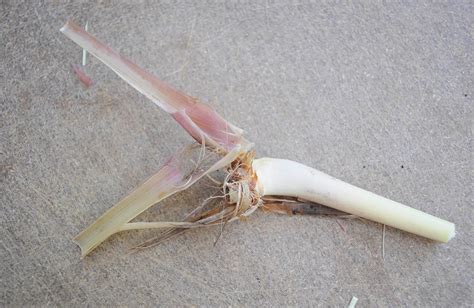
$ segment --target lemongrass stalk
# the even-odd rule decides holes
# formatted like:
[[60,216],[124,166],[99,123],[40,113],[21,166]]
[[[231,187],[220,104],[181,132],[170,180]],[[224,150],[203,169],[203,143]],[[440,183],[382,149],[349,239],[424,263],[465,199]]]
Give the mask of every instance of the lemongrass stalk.
[[[178,153],[156,174],[109,210],[77,236],[74,240],[80,246],[83,257],[113,234],[126,230],[160,228],[188,228],[212,225],[226,221],[232,221],[249,215],[259,207],[265,207],[265,200],[260,197],[267,195],[274,195],[295,197],[318,203],[352,214],[372,220],[435,240],[445,242],[454,237],[455,229],[454,224],[369,192],[338,180],[312,168],[287,160],[265,158],[253,160],[252,144],[243,138],[241,129],[228,122],[211,108],[192,97],[178,91],[113,50],[72,22],[67,22],[61,30],[65,35],[116,72],[120,77],[168,113],[198,142],[205,148],[209,148],[222,157],[209,168],[203,169],[197,168],[189,175],[179,168],[182,163],[190,158],[186,151]],[[198,221],[173,222],[129,222],[141,213],[170,195],[186,189],[201,178],[218,169],[224,169],[229,173],[222,186],[228,202],[223,210],[202,212],[200,208],[190,216],[200,217]],[[274,211],[285,211],[311,213],[305,206],[289,207],[267,204],[266,209]]]
[[365,190],[339,180],[322,172],[299,163],[283,159],[261,158],[253,161],[252,167],[257,176],[257,188],[261,196],[269,195],[297,197],[321,204],[380,223],[440,242],[447,242],[455,236],[455,225],[452,223]]

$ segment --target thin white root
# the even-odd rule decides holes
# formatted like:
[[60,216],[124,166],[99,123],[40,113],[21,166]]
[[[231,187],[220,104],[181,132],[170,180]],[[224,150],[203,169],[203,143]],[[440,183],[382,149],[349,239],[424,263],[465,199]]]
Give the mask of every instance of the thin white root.
[[[82,52],[82,66],[84,67],[86,66],[87,58],[87,53],[86,49],[83,49]],[[85,31],[88,32],[88,21],[86,21],[85,27]]]
[[184,222],[136,222],[134,223],[127,223],[121,226],[118,232],[122,231],[135,230],[147,229],[164,228],[189,228],[193,227],[192,223]]
[[353,296],[348,306],[348,308],[355,308],[356,305],[358,301],[358,298],[354,296]]

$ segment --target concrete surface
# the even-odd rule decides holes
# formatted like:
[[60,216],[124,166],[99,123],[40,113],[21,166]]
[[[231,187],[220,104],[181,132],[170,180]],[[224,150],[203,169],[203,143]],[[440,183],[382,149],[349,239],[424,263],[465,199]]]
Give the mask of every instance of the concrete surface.
[[[225,1],[149,1],[50,2],[1,1],[0,19],[1,231],[1,306],[45,305],[70,306],[90,305],[235,306],[344,306],[357,295],[360,307],[416,307],[469,306],[473,305],[472,118],[472,1],[461,1],[383,5],[364,0],[358,5],[315,1],[265,2]],[[342,221],[344,232],[334,219],[315,217],[291,217],[258,213],[246,221],[228,225],[214,248],[219,229],[196,230],[141,253],[129,254],[126,249],[152,236],[154,232],[129,232],[114,236],[83,261],[71,238],[142,181],[154,173],[177,148],[190,140],[186,133],[163,112],[91,57],[86,69],[96,85],[85,90],[70,69],[71,64],[80,62],[81,50],[58,31],[69,17],[82,24],[88,19],[92,33],[176,87],[211,104],[228,119],[245,129],[247,138],[254,141],[259,155],[288,158],[303,162],[352,183],[457,223],[457,237],[448,244],[439,244],[389,228],[385,237],[385,260],[382,256],[382,225],[355,220]],[[202,183],[192,191],[166,200],[164,209],[151,209],[141,219],[163,219],[183,207],[193,205],[210,192]]]

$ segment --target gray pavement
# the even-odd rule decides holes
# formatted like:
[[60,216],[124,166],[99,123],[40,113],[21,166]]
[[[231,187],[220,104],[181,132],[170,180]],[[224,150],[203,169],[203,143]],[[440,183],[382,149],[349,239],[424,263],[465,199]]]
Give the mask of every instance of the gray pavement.
[[[0,6],[0,278],[0,306],[48,305],[63,306],[103,305],[222,306],[346,306],[354,295],[358,297],[360,307],[465,307],[473,305],[472,116],[472,30],[473,12],[472,1],[428,2],[378,4],[369,0],[354,4],[311,1],[228,1],[159,1],[41,2],[1,1]],[[246,131],[247,138],[255,142],[258,155],[298,160],[346,181],[456,223],[458,236],[448,244],[439,244],[387,227],[385,239],[385,255],[382,259],[382,225],[358,220],[340,220],[345,230],[332,218],[276,215],[258,212],[246,221],[228,224],[214,247],[219,228],[195,230],[140,253],[129,254],[127,249],[154,235],[154,231],[127,232],[112,237],[82,261],[72,238],[113,204],[156,171],[175,150],[192,140],[171,118],[91,56],[85,70],[96,83],[86,90],[71,71],[71,64],[81,62],[81,49],[61,34],[58,30],[68,18],[89,26],[90,32],[166,81],[189,94],[209,103],[222,115]],[[165,200],[163,208],[147,211],[140,219],[163,220],[193,206],[212,192],[203,182],[190,191]]]

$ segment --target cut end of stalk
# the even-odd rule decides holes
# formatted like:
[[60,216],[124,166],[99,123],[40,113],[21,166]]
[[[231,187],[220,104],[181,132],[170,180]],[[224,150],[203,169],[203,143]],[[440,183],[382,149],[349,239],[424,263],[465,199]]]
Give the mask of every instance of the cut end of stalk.
[[60,29],[60,32],[64,33],[69,26],[70,22],[71,21],[67,21]]
[[446,241],[447,242],[448,242],[456,236],[455,226],[453,223],[452,230],[448,233],[448,237]]
[[440,231],[443,230],[442,232],[439,232],[437,237],[431,237],[431,239],[432,239],[439,242],[446,243],[448,242],[455,237],[456,234],[455,225],[456,224],[446,221],[443,220],[444,225],[442,228],[440,225]]
[[82,245],[79,239],[78,240],[79,235],[74,238],[73,237],[73,242],[77,245],[78,245],[81,250],[81,259],[82,259],[88,255],[92,250],[93,249],[88,249]]

